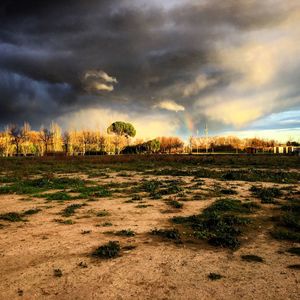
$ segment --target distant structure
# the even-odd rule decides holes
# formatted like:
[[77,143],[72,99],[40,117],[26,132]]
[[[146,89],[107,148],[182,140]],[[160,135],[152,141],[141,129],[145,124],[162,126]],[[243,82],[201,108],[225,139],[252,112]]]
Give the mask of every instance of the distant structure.
[[281,146],[275,146],[274,149],[274,154],[296,154],[300,155],[300,147],[298,146],[291,146],[283,145]]

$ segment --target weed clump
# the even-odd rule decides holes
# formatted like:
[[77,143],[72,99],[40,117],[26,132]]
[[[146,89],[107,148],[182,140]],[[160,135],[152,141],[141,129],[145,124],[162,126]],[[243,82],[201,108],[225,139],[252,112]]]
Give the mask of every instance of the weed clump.
[[209,279],[213,281],[218,280],[224,277],[220,274],[216,273],[210,273],[208,276]]
[[115,234],[119,236],[123,236],[130,237],[135,236],[135,232],[130,229],[126,229],[128,230],[121,230],[116,232]]
[[287,251],[287,252],[295,255],[300,256],[300,247],[291,247],[293,248],[289,248]]
[[22,214],[25,215],[32,215],[37,213],[41,211],[42,210],[37,208],[35,209],[31,209],[27,210]]
[[172,207],[177,209],[181,209],[183,206],[184,205],[180,202],[174,199],[170,199],[172,200],[168,200],[167,203],[168,205]]
[[13,183],[12,185],[0,187],[0,194],[9,194],[13,193],[20,194],[36,194],[47,190],[56,189],[64,189],[72,187],[82,186],[84,185],[84,181],[80,179],[64,177],[49,177],[45,176],[40,178],[32,179],[20,180]]
[[59,269],[54,269],[54,273],[53,273],[55,277],[62,277],[63,274],[61,270]]
[[115,241],[109,241],[108,243],[101,246],[96,249],[92,254],[92,256],[105,259],[109,259],[117,257],[119,255],[121,248],[119,242]]
[[67,193],[63,191],[59,191],[59,192],[44,194],[40,194],[34,195],[34,196],[46,198],[49,201],[67,201],[75,199]]
[[283,194],[282,193],[279,189],[275,187],[267,188],[252,186],[250,189],[251,192],[257,197],[261,199],[261,202],[265,204],[276,203],[275,199],[273,199],[279,197]]
[[65,220],[59,219],[54,219],[55,222],[62,224],[69,225],[73,225],[74,223],[74,221],[70,219]]
[[242,260],[244,260],[248,262],[256,262],[260,263],[264,262],[264,259],[262,257],[255,255],[249,254],[251,255],[243,255],[241,256]]
[[134,201],[138,201],[142,200],[142,199],[141,195],[137,194],[135,195],[133,195],[131,200]]
[[62,211],[61,215],[65,217],[69,217],[73,215],[74,215],[75,211],[85,205],[83,204],[73,204],[68,206]]
[[150,232],[151,235],[159,236],[168,239],[175,240],[179,241],[181,238],[180,239],[180,234],[178,230],[173,228],[174,229],[155,229]]
[[248,214],[252,212],[254,208],[241,202],[241,201],[229,199],[223,199],[217,201],[213,204],[204,210],[202,214],[185,217],[175,217],[171,220],[177,224],[182,224],[192,229],[193,231],[193,235],[198,239],[202,239],[207,240],[209,244],[220,247],[224,247],[232,249],[236,249],[240,246],[240,242],[238,238],[241,235],[243,227],[251,221],[247,218],[238,216],[232,213],[241,214]]
[[96,226],[98,227],[102,226],[103,227],[109,227],[114,225],[110,222],[105,222],[101,224],[97,224]]
[[292,264],[294,265],[289,265],[288,267],[289,269],[300,270],[300,264]]
[[96,213],[97,218],[98,217],[110,216],[110,213],[106,210],[102,210]]
[[271,232],[272,236],[277,239],[282,240],[287,240],[296,242],[300,242],[300,200],[295,199],[297,200],[291,200],[291,201],[288,205],[284,205],[279,209],[284,213],[279,216],[275,229]]
[[16,212],[10,212],[8,213],[0,214],[0,220],[2,220],[12,222],[19,222],[24,221],[23,216],[24,215]]

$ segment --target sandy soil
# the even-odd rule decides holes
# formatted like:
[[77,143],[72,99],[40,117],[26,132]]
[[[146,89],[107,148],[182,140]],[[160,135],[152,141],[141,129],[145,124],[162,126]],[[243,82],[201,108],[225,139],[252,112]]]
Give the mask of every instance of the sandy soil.
[[[287,268],[288,265],[299,263],[299,258],[283,251],[296,244],[276,241],[270,238],[268,232],[271,228],[262,228],[247,239],[238,251],[212,248],[205,243],[193,244],[177,244],[149,235],[149,231],[155,228],[172,227],[168,219],[175,215],[189,215],[197,213],[213,202],[214,198],[198,201],[185,201],[183,209],[164,213],[169,208],[163,200],[151,200],[144,197],[144,204],[153,205],[145,208],[136,208],[137,203],[124,203],[132,197],[129,195],[115,195],[109,198],[101,198],[79,209],[71,219],[76,223],[69,226],[52,221],[61,217],[57,214],[71,202],[57,203],[53,201],[47,204],[43,199],[29,199],[16,195],[1,195],[0,200],[0,213],[25,210],[33,208],[42,208],[41,212],[28,217],[28,222],[20,222],[12,223],[1,221],[4,226],[0,231],[0,299],[151,299],[299,299],[300,291],[300,271]],[[110,240],[118,240],[122,246],[135,244],[135,250],[123,251],[120,257],[109,260],[102,260],[91,257],[92,250]],[[243,182],[230,182],[240,193],[234,198],[252,198],[248,190],[251,184]],[[129,178],[117,177],[112,173],[109,179],[100,179],[100,182],[121,181],[139,181],[144,179],[139,175],[133,175]],[[250,263],[241,260],[241,254],[256,254],[265,258],[265,263]],[[135,237],[119,237],[106,232],[130,228],[136,232]],[[212,281],[207,277],[210,272],[220,273],[225,277],[220,280]],[[97,217],[94,212],[106,209],[110,216]],[[206,179],[203,189],[216,183],[216,180]],[[53,275],[54,269],[60,269],[63,274],[60,278]],[[105,222],[110,222],[114,225],[110,227],[96,226]],[[82,269],[79,265],[82,261],[88,266]],[[191,178],[183,178],[188,185]],[[204,190],[193,190],[193,194]],[[83,203],[83,199],[72,202]],[[217,182],[225,186],[225,182]],[[81,233],[90,230],[88,234]]]

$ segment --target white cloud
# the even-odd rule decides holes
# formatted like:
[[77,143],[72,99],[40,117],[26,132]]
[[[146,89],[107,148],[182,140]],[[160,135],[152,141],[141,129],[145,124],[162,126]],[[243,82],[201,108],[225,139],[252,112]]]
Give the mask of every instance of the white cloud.
[[162,101],[153,106],[154,108],[158,108],[170,111],[176,111],[174,112],[183,111],[185,110],[185,107],[181,105],[176,103],[175,101],[171,100],[166,100]]

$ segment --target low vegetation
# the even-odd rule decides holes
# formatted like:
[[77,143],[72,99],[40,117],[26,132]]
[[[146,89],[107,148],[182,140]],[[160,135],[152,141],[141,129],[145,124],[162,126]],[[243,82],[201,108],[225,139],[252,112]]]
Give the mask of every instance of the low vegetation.
[[275,218],[276,221],[274,230],[270,233],[273,237],[279,240],[287,240],[295,242],[300,242],[300,200],[296,199],[293,199],[288,202],[290,203],[280,206],[280,214],[278,218]]
[[120,236],[130,237],[135,236],[135,232],[130,229],[126,229],[128,230],[122,230],[115,232],[115,235]]
[[64,217],[69,217],[73,215],[74,215],[75,211],[85,205],[86,204],[72,204],[68,206],[62,211],[61,215]]
[[264,259],[261,257],[256,255],[250,254],[248,255],[243,255],[241,256],[242,260],[249,262],[256,262],[260,263],[264,262]]
[[155,229],[150,232],[151,235],[157,236],[168,239],[173,240],[179,241],[181,239],[180,234],[178,230],[173,228],[174,229]]
[[212,280],[213,281],[221,279],[223,276],[221,274],[217,273],[211,273],[208,275],[208,279]]
[[282,194],[283,193],[279,189],[275,187],[267,188],[262,187],[252,186],[250,190],[255,196],[261,199],[261,203],[276,203],[275,199],[273,198],[277,198],[281,196]]
[[242,201],[230,199],[222,199],[216,201],[210,206],[203,210],[202,214],[185,217],[175,217],[171,220],[176,224],[182,224],[191,229],[192,230],[192,234],[195,238],[207,240],[211,245],[229,248],[232,249],[237,249],[240,245],[239,237],[242,233],[242,229],[250,222],[251,219],[240,216],[240,214],[250,214],[258,208],[256,204],[251,202],[242,203]]
[[96,249],[92,254],[92,256],[99,258],[105,259],[109,259],[118,257],[120,253],[121,249],[119,242],[115,241],[109,241],[108,243],[101,246]]
[[30,209],[23,212],[11,212],[0,214],[0,220],[11,222],[17,222],[26,221],[26,219],[24,219],[24,217],[35,214],[41,211],[41,209],[36,208],[34,209]]

